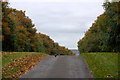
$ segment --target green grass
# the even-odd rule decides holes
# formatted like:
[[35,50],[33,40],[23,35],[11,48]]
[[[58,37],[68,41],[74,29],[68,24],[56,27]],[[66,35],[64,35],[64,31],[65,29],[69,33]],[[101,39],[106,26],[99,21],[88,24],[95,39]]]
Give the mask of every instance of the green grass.
[[43,58],[42,57],[46,56],[48,54],[36,52],[3,52],[2,55],[2,66],[3,70],[2,68],[3,75],[2,73],[2,78],[18,78],[19,76],[27,71],[32,67],[39,61]]
[[88,63],[89,67],[95,78],[118,78],[119,77],[118,74],[118,53],[83,53],[79,55],[83,56],[87,63]]
[[42,54],[44,53],[32,52],[7,52],[9,53],[6,52],[4,53],[2,53],[2,67],[6,67],[8,63],[12,62],[13,59],[18,59],[22,57],[25,57],[29,55],[36,54]]

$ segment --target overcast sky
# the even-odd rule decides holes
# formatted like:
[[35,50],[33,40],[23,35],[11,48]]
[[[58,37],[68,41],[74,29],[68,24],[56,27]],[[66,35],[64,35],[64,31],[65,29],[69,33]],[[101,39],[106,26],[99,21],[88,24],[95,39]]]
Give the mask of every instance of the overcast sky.
[[73,49],[77,49],[77,43],[84,35],[85,31],[87,31],[91,26],[95,19],[96,21],[97,17],[98,16],[104,12],[102,5],[103,4],[103,0],[9,0],[10,4],[10,5],[12,8],[16,8],[17,10],[21,10],[26,11],[26,15],[30,17],[35,25],[35,26],[38,31],[36,32],[40,32],[50,36],[54,41],[59,43],[61,46],[65,46],[66,48]]

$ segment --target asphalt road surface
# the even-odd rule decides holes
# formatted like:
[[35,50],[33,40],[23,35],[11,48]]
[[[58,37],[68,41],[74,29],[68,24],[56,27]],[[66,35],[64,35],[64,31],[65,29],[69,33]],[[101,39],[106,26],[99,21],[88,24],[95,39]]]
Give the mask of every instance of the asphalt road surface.
[[93,78],[93,76],[89,69],[87,64],[83,58],[82,56],[58,56],[56,57],[52,56],[48,56],[46,57],[36,65],[36,66],[29,70],[29,72],[26,72],[28,73],[22,75],[20,78]]

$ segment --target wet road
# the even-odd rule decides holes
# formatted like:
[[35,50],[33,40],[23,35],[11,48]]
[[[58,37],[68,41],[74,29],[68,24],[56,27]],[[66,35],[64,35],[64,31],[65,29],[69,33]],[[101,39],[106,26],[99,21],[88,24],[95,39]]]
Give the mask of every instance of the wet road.
[[91,74],[86,62],[85,61],[82,56],[56,56],[58,57],[51,56],[47,56],[28,72],[20,77],[21,78],[93,78],[92,74]]

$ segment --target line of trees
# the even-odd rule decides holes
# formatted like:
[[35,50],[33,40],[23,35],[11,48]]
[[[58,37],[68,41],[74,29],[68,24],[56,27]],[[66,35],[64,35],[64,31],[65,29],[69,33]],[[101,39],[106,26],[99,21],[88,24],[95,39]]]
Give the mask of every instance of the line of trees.
[[10,8],[8,5],[10,3],[6,2],[1,2],[2,4],[2,22],[1,21],[0,24],[2,23],[2,29],[1,28],[0,31],[2,30],[1,38],[2,38],[2,51],[6,51],[23,52],[42,52],[50,54],[67,54],[65,55],[73,54],[72,51],[69,50],[64,47],[59,46],[59,44],[54,42],[53,40],[49,38],[50,37],[44,34],[39,33],[35,32],[37,31],[36,28],[33,27],[36,25],[32,24],[32,20],[27,16],[25,15],[25,11],[18,10]]
[[85,34],[85,35],[78,43],[78,47],[80,52],[120,52],[120,1],[118,2],[105,2],[103,5],[105,12],[101,15],[97,17],[97,21],[96,19],[95,21],[90,28]]

